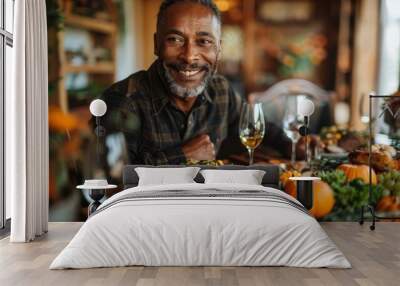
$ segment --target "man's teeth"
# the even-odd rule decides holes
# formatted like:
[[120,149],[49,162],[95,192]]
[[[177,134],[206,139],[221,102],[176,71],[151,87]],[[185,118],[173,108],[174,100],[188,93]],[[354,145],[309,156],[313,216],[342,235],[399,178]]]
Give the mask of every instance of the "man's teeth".
[[190,77],[200,72],[200,70],[195,70],[197,71],[180,71],[178,72],[186,77]]

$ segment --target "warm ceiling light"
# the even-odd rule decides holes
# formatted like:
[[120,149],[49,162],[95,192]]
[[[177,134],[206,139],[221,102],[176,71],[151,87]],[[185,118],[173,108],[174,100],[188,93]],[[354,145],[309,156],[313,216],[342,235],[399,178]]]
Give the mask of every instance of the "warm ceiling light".
[[214,1],[218,8],[221,12],[225,12],[229,10],[233,5],[232,1],[226,0],[216,0]]

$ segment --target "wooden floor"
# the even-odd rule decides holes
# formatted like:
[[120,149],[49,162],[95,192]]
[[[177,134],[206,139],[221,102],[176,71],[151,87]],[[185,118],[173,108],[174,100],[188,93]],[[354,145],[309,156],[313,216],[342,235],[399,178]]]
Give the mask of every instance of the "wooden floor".
[[69,286],[80,285],[133,285],[142,286],[165,285],[169,286],[190,285],[223,285],[230,286],[241,285],[246,286],[277,285],[380,285],[384,286],[400,285],[400,223],[388,223],[380,222],[374,232],[369,230],[368,225],[360,226],[356,223],[322,223],[323,227],[349,260],[354,268],[348,270],[334,269],[311,269],[280,267],[132,267],[77,270],[48,270],[49,264],[79,229],[82,223],[50,223],[48,234],[32,243],[24,244],[10,244],[8,237],[0,241],[0,286],[35,285]]

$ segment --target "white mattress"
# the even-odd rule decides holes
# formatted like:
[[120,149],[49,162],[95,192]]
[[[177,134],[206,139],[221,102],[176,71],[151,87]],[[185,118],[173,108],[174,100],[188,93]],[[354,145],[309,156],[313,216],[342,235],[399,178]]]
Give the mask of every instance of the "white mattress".
[[219,191],[229,191],[250,190],[263,191],[286,200],[299,204],[296,200],[281,191],[260,186],[224,184],[182,184],[176,185],[136,187],[120,192],[104,202],[100,207],[98,213],[89,218],[72,240],[51,264],[50,269],[108,267],[135,265],[156,266],[280,266],[350,268],[350,263],[327,235],[315,219],[294,206],[278,200],[267,200],[260,198],[251,198],[230,196],[226,197],[192,197],[188,196],[165,198],[148,198],[120,200],[138,192],[176,190],[206,192],[211,189]]

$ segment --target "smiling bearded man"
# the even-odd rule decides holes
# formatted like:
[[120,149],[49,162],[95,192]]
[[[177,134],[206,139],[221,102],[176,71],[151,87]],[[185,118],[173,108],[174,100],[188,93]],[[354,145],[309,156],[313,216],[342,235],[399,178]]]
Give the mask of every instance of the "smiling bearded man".
[[[154,36],[155,54],[158,58],[147,71],[140,71],[113,85],[103,93],[103,98],[109,107],[104,121],[108,132],[119,131],[125,135],[131,163],[156,165],[185,163],[188,159],[201,160],[213,160],[224,151],[232,149],[234,145],[245,152],[244,148],[240,143],[238,133],[238,124],[244,99],[235,93],[225,78],[217,74],[217,65],[221,50],[221,18],[218,9],[211,0],[164,0],[160,7],[157,20],[157,30]],[[291,142],[280,129],[269,123],[263,144],[268,144],[286,155],[290,153]],[[221,148],[221,144],[225,144],[230,148]]]
[[[169,69],[165,63],[162,64],[165,70],[165,76],[169,85],[171,92],[175,95],[184,99],[191,97],[195,97],[199,95],[203,92],[207,85],[208,80],[210,77],[209,73],[209,69],[210,68],[206,67],[207,71],[207,75],[205,77],[199,85],[194,87],[188,87],[182,86],[176,82],[174,78],[170,72]],[[189,78],[200,72],[200,67],[197,65],[192,65],[187,67],[178,65],[174,65],[173,68],[184,74],[185,77]]]

